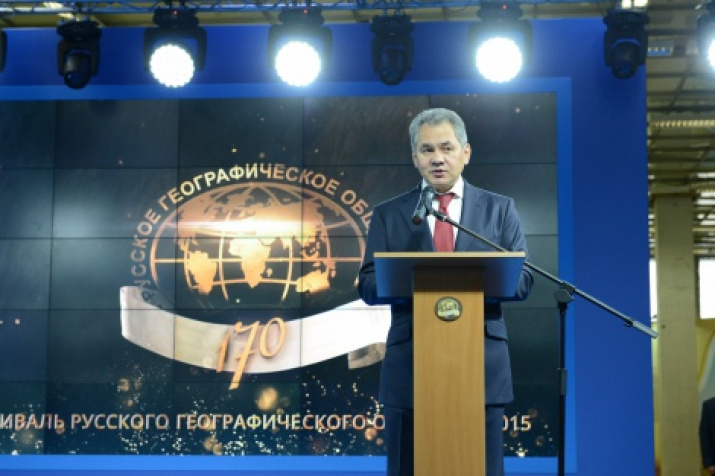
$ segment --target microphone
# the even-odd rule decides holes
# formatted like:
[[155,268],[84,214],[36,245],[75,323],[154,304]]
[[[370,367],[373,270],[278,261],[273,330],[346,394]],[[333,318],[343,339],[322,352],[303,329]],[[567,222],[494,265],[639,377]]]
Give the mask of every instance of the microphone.
[[432,202],[434,198],[435,192],[434,188],[430,186],[426,186],[422,191],[416,208],[413,214],[412,220],[414,224],[421,224],[424,218],[428,211],[432,209]]

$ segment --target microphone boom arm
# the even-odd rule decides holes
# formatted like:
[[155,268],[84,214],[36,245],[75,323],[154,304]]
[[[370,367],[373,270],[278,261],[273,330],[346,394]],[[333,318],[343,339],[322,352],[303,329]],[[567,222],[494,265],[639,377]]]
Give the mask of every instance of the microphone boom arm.
[[[559,289],[565,291],[569,296],[576,294],[623,320],[627,327],[633,327],[644,333],[654,339],[658,336],[657,332],[638,321],[628,316],[588,294],[582,291],[572,284],[560,279],[526,260],[524,260],[524,266],[548,279],[559,286]],[[454,221],[446,215],[433,208],[431,202],[426,204],[427,213],[432,214],[435,218],[448,223],[471,236],[477,239],[496,250],[504,252],[509,251],[504,248],[483,237],[475,232]]]

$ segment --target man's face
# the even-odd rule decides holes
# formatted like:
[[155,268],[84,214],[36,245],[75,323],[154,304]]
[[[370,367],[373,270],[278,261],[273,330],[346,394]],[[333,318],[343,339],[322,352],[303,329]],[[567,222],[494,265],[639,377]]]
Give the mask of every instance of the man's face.
[[426,181],[430,185],[438,192],[446,192],[454,185],[471,156],[471,149],[468,143],[463,147],[459,144],[452,125],[448,121],[435,125],[424,124],[419,128],[416,147],[413,153],[413,159],[415,166]]

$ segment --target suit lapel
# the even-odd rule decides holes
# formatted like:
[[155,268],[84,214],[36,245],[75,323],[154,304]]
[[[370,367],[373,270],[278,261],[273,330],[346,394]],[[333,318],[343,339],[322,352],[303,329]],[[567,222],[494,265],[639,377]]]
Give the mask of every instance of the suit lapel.
[[[480,232],[477,228],[479,217],[483,215],[483,204],[479,197],[480,193],[478,189],[465,181],[464,186],[464,193],[460,223],[463,226],[478,233]],[[472,239],[469,235],[462,231],[458,231],[455,246],[455,251],[469,251],[469,244]]]

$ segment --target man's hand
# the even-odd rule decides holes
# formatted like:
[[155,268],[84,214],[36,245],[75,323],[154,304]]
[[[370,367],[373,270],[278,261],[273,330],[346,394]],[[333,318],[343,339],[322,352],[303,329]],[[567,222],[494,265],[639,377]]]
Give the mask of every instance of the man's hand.
[[706,467],[705,470],[708,474],[715,474],[715,466],[708,466],[710,467]]

